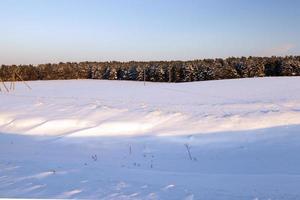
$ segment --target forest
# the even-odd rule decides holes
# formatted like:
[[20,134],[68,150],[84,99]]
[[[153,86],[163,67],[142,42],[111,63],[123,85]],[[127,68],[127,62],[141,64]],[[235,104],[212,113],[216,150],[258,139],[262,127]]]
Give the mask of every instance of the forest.
[[295,56],[277,57],[231,57],[224,59],[209,59],[186,61],[157,61],[141,62],[137,61],[123,62],[112,61],[110,62],[61,62],[56,64],[22,65],[0,65],[0,78],[4,81],[20,80],[13,75],[17,73],[23,80],[49,80],[72,79],[97,79],[120,80],[152,81],[153,82],[185,82],[211,80],[269,76],[300,76],[300,56]]

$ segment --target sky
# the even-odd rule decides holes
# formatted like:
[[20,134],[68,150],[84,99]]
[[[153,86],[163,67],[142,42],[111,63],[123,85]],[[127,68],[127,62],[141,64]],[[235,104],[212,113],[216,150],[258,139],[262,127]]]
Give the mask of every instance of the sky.
[[99,61],[127,61],[134,60],[138,61],[161,60],[187,60],[207,58],[223,58],[233,56],[269,56],[300,55],[300,1],[296,0],[149,0],[0,0],[0,64],[35,64],[60,62]]

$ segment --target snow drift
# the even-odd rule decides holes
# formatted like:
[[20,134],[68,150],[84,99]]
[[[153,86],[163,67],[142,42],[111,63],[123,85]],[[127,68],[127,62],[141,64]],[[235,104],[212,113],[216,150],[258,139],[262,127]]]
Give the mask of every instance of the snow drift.
[[247,130],[277,126],[300,124],[300,89],[299,78],[257,78],[253,79],[183,83],[178,84],[170,83],[147,83],[145,87],[142,82],[116,81],[74,80],[68,81],[41,81],[29,82],[33,90],[29,90],[18,83],[17,90],[12,93],[1,93],[0,119],[0,131],[7,133],[14,133],[30,135],[67,135],[71,137],[87,136],[138,135],[185,135],[226,131]]

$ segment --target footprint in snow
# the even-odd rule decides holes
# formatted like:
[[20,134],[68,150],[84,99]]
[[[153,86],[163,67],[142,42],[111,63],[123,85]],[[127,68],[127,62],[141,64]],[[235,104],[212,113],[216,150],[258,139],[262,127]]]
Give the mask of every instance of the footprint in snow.
[[144,189],[148,188],[148,185],[145,185],[141,186],[142,189]]
[[151,200],[155,200],[159,198],[158,197],[156,193],[152,192],[153,193],[149,193],[147,196],[147,199]]
[[126,182],[120,181],[115,187],[116,190],[123,190],[121,189],[125,188],[129,186]]
[[194,195],[192,194],[190,194],[183,199],[185,200],[194,200]]
[[171,189],[175,187],[175,185],[171,184],[166,186],[162,189],[162,190],[166,191]]

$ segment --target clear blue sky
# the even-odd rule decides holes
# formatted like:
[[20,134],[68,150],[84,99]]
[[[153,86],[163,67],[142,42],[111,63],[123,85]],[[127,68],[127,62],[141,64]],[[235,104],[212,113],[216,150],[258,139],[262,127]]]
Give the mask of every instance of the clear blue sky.
[[235,56],[245,56],[300,55],[300,0],[294,0],[0,0],[0,64],[40,63],[66,61],[102,61],[117,60],[121,61],[136,60],[181,60]]

